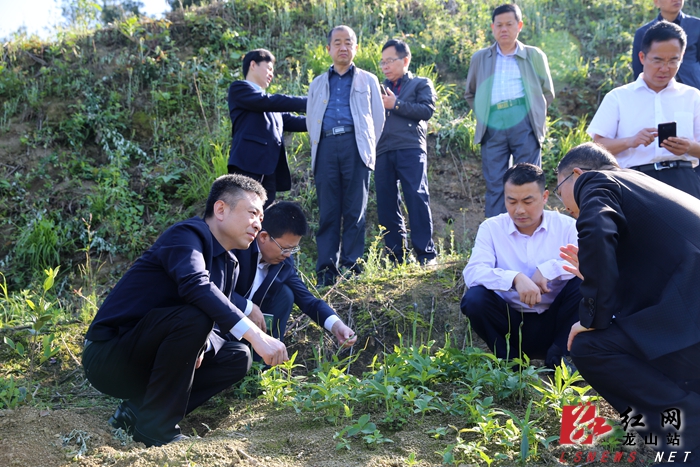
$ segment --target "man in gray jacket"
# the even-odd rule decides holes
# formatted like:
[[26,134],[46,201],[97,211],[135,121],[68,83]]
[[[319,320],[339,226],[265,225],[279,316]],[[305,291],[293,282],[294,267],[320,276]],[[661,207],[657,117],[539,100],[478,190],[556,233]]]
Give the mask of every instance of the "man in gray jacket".
[[312,164],[320,212],[319,227],[316,235],[318,256],[316,271],[319,286],[332,285],[342,270],[357,274],[362,271],[357,263],[364,253],[365,217],[371,172],[374,168],[376,155],[375,149],[384,125],[384,112],[377,76],[356,67],[353,62],[358,48],[356,34],[347,26],[337,26],[329,32],[327,49],[333,61],[329,71],[315,78],[310,85],[307,106],[307,126],[311,143]]
[[428,78],[415,77],[408,71],[411,58],[410,48],[403,40],[391,39],[383,46],[380,64],[385,75],[383,101],[386,119],[382,135],[377,146],[377,160],[375,172],[375,186],[377,197],[378,223],[386,229],[384,240],[393,260],[399,263],[403,262],[406,245],[406,227],[402,213],[398,186],[400,182],[411,225],[411,242],[418,262],[423,265],[435,263],[436,252],[432,238],[432,221],[427,174],[427,120],[431,118],[435,109],[436,93],[432,83]]
[[541,167],[541,145],[544,141],[546,110],[554,98],[553,85],[546,56],[540,49],[522,44],[517,39],[523,25],[522,16],[519,6],[512,4],[498,6],[493,12],[491,26],[496,42],[490,47],[477,51],[472,57],[468,73],[465,97],[473,110],[477,121],[475,141],[481,144],[482,167],[486,188],[485,217],[491,217],[505,212],[502,178],[509,165],[509,158],[513,156],[513,164],[528,162]]

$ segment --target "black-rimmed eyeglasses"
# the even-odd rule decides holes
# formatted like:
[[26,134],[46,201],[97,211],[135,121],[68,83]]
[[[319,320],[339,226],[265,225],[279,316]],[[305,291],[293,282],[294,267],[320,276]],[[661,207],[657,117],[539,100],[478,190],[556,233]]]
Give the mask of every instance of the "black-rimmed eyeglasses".
[[[563,203],[563,202],[560,189],[561,187],[575,172],[572,171],[571,174],[570,174],[566,177],[555,187],[554,192],[555,196]],[[584,168],[580,168],[580,170],[584,171],[593,170],[593,169]]]

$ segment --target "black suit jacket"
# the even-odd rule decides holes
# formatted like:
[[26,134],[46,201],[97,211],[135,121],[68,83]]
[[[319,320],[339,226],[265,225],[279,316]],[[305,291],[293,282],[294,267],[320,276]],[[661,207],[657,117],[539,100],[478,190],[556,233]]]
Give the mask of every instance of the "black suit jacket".
[[[252,298],[252,302],[259,306],[267,296],[275,295],[276,289],[283,284],[288,286],[293,291],[294,301],[301,311],[322,327],[329,316],[336,315],[334,310],[325,302],[312,294],[298,276],[291,256],[284,261],[278,264],[270,266],[266,277]],[[233,250],[239,261],[239,273],[233,293],[231,298],[235,305],[244,311],[247,304],[245,297],[253,284],[257,268],[259,248],[255,240],[247,250]]]
[[234,81],[229,88],[228,103],[232,127],[232,142],[228,164],[249,172],[262,175],[276,174],[277,191],[285,191],[291,189],[291,178],[285,153],[283,131],[301,132],[306,131],[306,117],[292,115],[287,112],[305,112],[307,97],[296,97],[279,94],[269,94],[257,89],[248,80]]
[[134,263],[109,294],[98,311],[85,337],[93,341],[109,340],[134,328],[151,310],[187,305],[195,306],[211,318],[222,331],[227,332],[244,317],[243,311],[235,306],[230,299],[234,294],[232,290],[236,278],[237,262],[231,251],[226,251],[218,242],[203,219],[195,217],[177,223],[165,231],[151,247]]
[[[410,148],[419,148],[427,153],[427,122],[432,116],[435,110],[435,104],[437,96],[432,83],[428,78],[414,77],[411,72],[407,72],[400,81],[399,90],[394,108],[385,111],[385,122],[381,136],[377,145],[377,154],[381,154],[389,151]],[[389,80],[385,79],[383,84],[395,93],[397,90]]]
[[617,324],[635,343],[648,359],[653,359],[683,349],[700,342],[700,209],[700,200],[636,171],[627,170],[585,172],[576,181],[573,194],[580,209],[578,221],[580,270],[584,277],[581,287],[580,321],[583,326],[603,329],[609,326],[614,316]]

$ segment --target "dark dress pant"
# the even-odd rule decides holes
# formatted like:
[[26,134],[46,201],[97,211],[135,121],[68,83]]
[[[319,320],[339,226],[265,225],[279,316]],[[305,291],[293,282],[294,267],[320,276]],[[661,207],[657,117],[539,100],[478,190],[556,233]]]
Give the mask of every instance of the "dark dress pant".
[[482,169],[486,187],[485,212],[486,217],[492,217],[506,212],[503,188],[503,176],[509,167],[509,161],[512,154],[514,164],[525,162],[541,167],[541,148],[538,140],[530,124],[527,108],[525,105],[518,105],[507,109],[491,111],[487,128],[481,143]]
[[[579,290],[581,280],[573,277],[555,298],[549,309],[542,313],[529,312],[524,313],[509,305],[497,293],[482,286],[475,286],[468,289],[461,302],[461,310],[469,319],[470,326],[498,357],[511,359],[519,356],[520,350],[530,358],[544,359],[547,366],[552,367],[560,363],[561,357],[568,354],[566,347],[567,338],[572,325],[578,321],[578,308],[582,297]],[[522,330],[518,329],[522,322]],[[521,331],[522,337],[518,336]]]
[[273,315],[272,326],[268,331],[273,337],[283,342],[287,324],[294,304],[294,295],[290,287],[284,284],[280,284],[276,288],[275,293],[266,297],[261,303],[260,308],[263,313]]
[[167,443],[180,433],[177,423],[187,414],[219,392],[227,388],[244,377],[251,364],[250,352],[247,346],[240,342],[225,341],[217,353],[207,352],[200,368],[195,371],[196,359],[206,347],[207,338],[213,327],[213,321],[198,308],[191,306],[154,309],[141,319],[136,326],[107,341],[96,341],[89,344],[84,350],[82,359],[87,378],[96,389],[111,396],[127,400],[137,417],[135,429],[144,437]]
[[[700,344],[648,361],[642,352],[614,321],[607,329],[579,333],[574,339],[570,355],[583,378],[620,413],[632,408],[630,415],[643,414],[641,422],[646,426],[633,428],[643,437],[657,438],[658,446],[649,446],[663,452],[678,451],[693,451],[686,465],[700,466]],[[676,430],[667,421],[662,429],[662,412],[672,408],[681,409],[680,445],[668,445],[668,434]],[[685,458],[683,454],[676,454],[676,460]]]
[[378,223],[386,229],[384,236],[385,244],[393,259],[401,264],[404,260],[404,252],[407,248],[406,239],[407,235],[406,226],[401,207],[401,195],[398,188],[400,184],[409,218],[411,243],[420,264],[424,263],[436,258],[435,246],[432,237],[433,229],[427,173],[427,155],[421,148],[412,148],[385,152],[377,156],[375,171],[375,187],[377,199]]
[[257,174],[243,170],[236,166],[228,165],[228,174],[240,174],[252,178],[260,183],[266,191],[267,199],[263,207],[266,208],[273,203],[276,198],[276,176],[274,173],[269,175]]
[[359,266],[355,263],[363,256],[365,240],[366,209],[367,205],[371,170],[364,164],[357,148],[354,133],[345,133],[340,135],[322,137],[317,151],[314,174],[319,210],[319,224],[316,237],[318,256],[316,271],[319,276],[331,279],[339,274],[339,268],[345,268],[359,272]]
[[[265,297],[260,305],[262,313],[272,315],[272,325],[268,327],[267,332],[275,338],[283,342],[286,331],[286,327],[294,304],[294,295],[290,287],[280,283],[273,294],[269,294]],[[251,349],[253,361],[262,362],[262,358]]]

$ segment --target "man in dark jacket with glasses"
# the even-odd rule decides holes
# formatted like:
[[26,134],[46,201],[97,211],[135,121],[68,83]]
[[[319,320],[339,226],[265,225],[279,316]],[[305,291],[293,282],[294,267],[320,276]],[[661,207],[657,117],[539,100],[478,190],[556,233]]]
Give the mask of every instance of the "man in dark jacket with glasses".
[[305,216],[298,204],[290,202],[279,202],[272,205],[265,210],[261,231],[248,249],[234,251],[241,267],[232,298],[233,303],[255,322],[263,321],[262,314],[271,315],[269,323],[264,323],[264,329],[274,337],[283,341],[287,323],[294,303],[317,324],[335,335],[340,345],[351,346],[356,340],[355,334],[326,302],[312,295],[297,273],[292,255],[300,250],[299,246],[302,236],[307,233],[308,227]]

